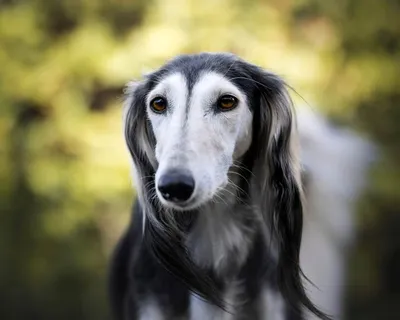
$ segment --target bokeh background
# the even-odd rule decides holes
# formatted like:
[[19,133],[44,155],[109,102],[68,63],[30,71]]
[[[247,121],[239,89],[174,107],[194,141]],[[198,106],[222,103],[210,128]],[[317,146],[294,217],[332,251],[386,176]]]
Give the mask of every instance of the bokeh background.
[[96,320],[109,319],[105,286],[107,259],[114,244],[127,222],[134,192],[130,178],[129,159],[122,138],[121,115],[122,90],[124,83],[158,66],[176,54],[204,51],[231,51],[284,77],[297,91],[303,99],[337,123],[351,127],[376,143],[380,151],[380,163],[372,169],[370,185],[358,206],[358,241],[351,254],[350,275],[346,289],[346,318],[353,320],[400,319],[400,165],[400,108],[400,0],[394,0],[254,0],[29,0],[0,0],[0,206],[0,319],[57,319]]

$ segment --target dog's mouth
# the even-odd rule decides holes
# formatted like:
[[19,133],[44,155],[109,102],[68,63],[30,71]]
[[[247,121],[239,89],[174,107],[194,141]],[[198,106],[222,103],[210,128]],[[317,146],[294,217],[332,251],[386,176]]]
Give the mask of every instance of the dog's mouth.
[[175,198],[171,198],[167,199],[157,190],[157,195],[160,202],[163,207],[167,209],[173,209],[177,211],[191,211],[196,210],[210,203],[221,203],[227,204],[224,198],[225,193],[224,192],[225,190],[222,186],[215,191],[217,192],[212,192],[205,194],[199,192],[195,192],[188,200],[184,201],[180,201]]
[[203,203],[196,201],[196,199],[191,199],[187,201],[182,202],[178,201],[171,201],[167,200],[162,196],[158,195],[158,197],[163,207],[167,208],[168,209],[173,209],[179,211],[191,211],[196,209],[200,207]]
[[[162,192],[157,188],[157,196],[162,206],[167,209],[173,209],[177,211],[192,211],[198,209],[213,200],[214,198],[213,194],[207,195],[203,194],[201,191],[196,189],[191,195],[191,196],[186,199],[182,200],[182,197],[177,197],[170,193]],[[185,193],[185,190],[176,190],[182,193]]]

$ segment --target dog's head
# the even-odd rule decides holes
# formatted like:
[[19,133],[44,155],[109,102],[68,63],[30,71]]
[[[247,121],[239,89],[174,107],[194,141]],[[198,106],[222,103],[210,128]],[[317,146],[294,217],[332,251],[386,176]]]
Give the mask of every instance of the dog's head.
[[[179,210],[187,210],[194,209],[209,201],[229,183],[228,173],[231,168],[241,164],[249,151],[254,162],[246,164],[254,171],[253,165],[257,162],[264,166],[264,171],[272,172],[269,167],[273,165],[274,157],[279,156],[286,166],[291,162],[290,147],[292,124],[291,104],[283,82],[277,77],[232,55],[224,54],[202,54],[193,56],[181,56],[171,61],[158,70],[148,75],[145,80],[128,87],[127,120],[127,142],[132,152],[146,158],[155,174],[155,190],[158,199],[164,207]],[[293,168],[291,175],[295,175],[297,169]],[[137,167],[142,166],[136,162]]]
[[241,199],[259,207],[265,222],[272,229],[279,254],[278,267],[282,292],[291,301],[300,302],[317,312],[305,295],[302,287],[298,265],[302,225],[302,212],[300,174],[295,150],[295,128],[293,123],[292,104],[284,83],[279,77],[230,54],[204,54],[178,56],[156,71],[146,76],[144,80],[130,84],[127,89],[125,131],[127,144],[133,158],[138,192],[147,214],[155,224],[168,218],[166,211],[187,211],[194,210],[211,201],[229,182],[229,173],[235,169],[240,178]]

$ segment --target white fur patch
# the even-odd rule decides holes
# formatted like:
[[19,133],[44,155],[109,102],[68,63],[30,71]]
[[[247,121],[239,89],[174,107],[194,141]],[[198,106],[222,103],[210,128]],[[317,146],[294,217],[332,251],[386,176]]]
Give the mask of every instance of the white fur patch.
[[261,320],[285,320],[285,305],[284,301],[282,297],[278,292],[274,291],[269,288],[264,288],[264,289],[261,295],[260,304],[260,308]]
[[230,314],[226,313],[221,309],[211,304],[192,294],[190,301],[190,320],[202,320],[206,319],[213,320],[231,320]]
[[162,311],[157,303],[152,299],[149,299],[145,302],[144,303],[142,307],[141,305],[139,319],[142,320],[164,320],[165,318]]
[[228,308],[229,312],[227,312],[203,300],[197,296],[191,293],[190,302],[190,312],[189,319],[192,320],[232,320],[236,319],[235,311],[232,307],[230,311],[229,308],[230,307],[240,304],[239,297],[241,290],[241,285],[234,280],[228,287],[225,294],[224,300],[229,304]]

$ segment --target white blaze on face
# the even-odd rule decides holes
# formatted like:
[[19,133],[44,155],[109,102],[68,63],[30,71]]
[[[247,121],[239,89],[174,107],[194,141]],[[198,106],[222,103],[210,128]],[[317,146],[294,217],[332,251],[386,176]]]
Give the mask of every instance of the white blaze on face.
[[[183,74],[179,73],[172,74],[163,79],[147,96],[147,105],[149,106],[152,99],[160,96],[167,100],[167,109],[165,113],[160,114],[153,112],[148,106],[148,114],[156,139],[156,156],[159,166],[156,175],[156,181],[164,173],[171,169],[185,170],[191,173],[195,181],[195,189],[191,208],[211,199],[219,187],[225,187],[228,181],[227,173],[234,160],[243,155],[250,146],[251,140],[252,115],[245,94],[233,83],[218,73],[212,72],[203,72],[190,90]],[[231,110],[222,112],[217,110],[217,100],[224,95],[231,95],[237,98],[238,102],[237,106]]]

